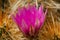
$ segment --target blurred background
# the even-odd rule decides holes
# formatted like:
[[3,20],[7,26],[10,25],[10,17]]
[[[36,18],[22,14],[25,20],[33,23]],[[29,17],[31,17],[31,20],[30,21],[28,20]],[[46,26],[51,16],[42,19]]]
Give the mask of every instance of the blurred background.
[[46,10],[47,7],[48,11],[45,22],[43,26],[40,30],[38,36],[39,34],[38,39],[41,40],[60,40],[60,0],[0,0],[0,40],[28,40],[28,38],[24,37],[24,36],[20,30],[18,28],[16,24],[12,21],[11,16],[12,12],[14,15],[17,11],[17,8],[20,7],[25,6],[29,3],[32,5],[37,3],[37,4],[39,8],[40,4],[44,4],[43,5]]

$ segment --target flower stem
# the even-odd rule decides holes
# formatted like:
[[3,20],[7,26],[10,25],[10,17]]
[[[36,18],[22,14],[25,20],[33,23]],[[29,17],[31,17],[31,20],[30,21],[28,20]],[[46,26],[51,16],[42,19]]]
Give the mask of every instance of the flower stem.
[[39,40],[36,38],[30,38],[30,40]]

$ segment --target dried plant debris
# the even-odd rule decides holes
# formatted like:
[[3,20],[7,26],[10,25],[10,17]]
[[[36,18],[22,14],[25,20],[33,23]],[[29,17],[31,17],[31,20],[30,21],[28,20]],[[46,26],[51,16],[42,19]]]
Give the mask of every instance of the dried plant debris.
[[60,0],[52,0],[55,1],[56,3],[60,3]]
[[8,33],[10,32],[7,32],[5,27],[2,28],[0,28],[0,40],[12,40],[12,39],[9,35]]
[[9,7],[10,5],[8,0],[1,0],[0,3],[1,4],[0,7],[2,8],[2,12],[3,11]]

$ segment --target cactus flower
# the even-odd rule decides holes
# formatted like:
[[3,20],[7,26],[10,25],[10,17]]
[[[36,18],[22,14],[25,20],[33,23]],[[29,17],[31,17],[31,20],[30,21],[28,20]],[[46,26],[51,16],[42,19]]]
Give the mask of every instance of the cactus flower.
[[17,24],[19,29],[21,30],[24,35],[29,36],[33,36],[34,37],[42,26],[43,26],[46,16],[47,10],[44,12],[43,10],[43,6],[41,4],[38,10],[36,7],[37,6],[32,5],[28,5],[28,7],[26,7],[18,8],[18,12],[17,10],[16,16],[12,15],[12,18],[16,24]]

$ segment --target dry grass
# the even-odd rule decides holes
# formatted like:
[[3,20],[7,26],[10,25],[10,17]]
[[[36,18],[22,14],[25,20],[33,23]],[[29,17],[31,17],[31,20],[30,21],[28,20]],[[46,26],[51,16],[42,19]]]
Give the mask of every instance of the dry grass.
[[[9,4],[7,3],[7,4],[6,3],[4,5],[6,5],[3,13],[2,13],[3,10],[2,11],[0,11],[0,28],[1,30],[0,30],[0,35],[1,35],[0,40],[6,39],[5,40],[23,40],[23,39],[26,39],[29,40],[27,38],[24,37],[21,31],[20,32],[17,26],[12,20],[10,17],[10,15],[13,13],[14,14],[15,13],[18,6],[24,6],[27,5],[27,3],[30,3],[33,4],[36,3],[35,0],[33,1],[31,0],[30,2],[29,0],[25,0],[25,1],[23,0],[21,1],[18,0],[18,1],[17,0],[11,0],[9,1]],[[39,40],[60,40],[60,3],[59,3],[59,0],[56,1],[56,0],[38,0],[38,4],[42,3],[44,5],[44,8],[47,8],[48,9],[48,13],[46,17],[46,20],[45,23],[42,28],[40,29],[40,31],[39,31],[39,37],[38,38]],[[4,30],[5,30],[5,33],[4,33]],[[8,5],[9,5],[9,6]],[[1,6],[0,6],[1,7]],[[2,32],[1,31],[2,31]]]

